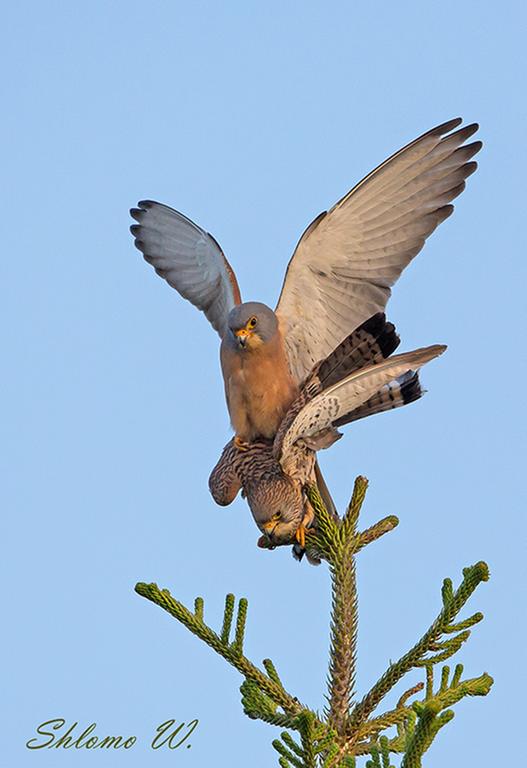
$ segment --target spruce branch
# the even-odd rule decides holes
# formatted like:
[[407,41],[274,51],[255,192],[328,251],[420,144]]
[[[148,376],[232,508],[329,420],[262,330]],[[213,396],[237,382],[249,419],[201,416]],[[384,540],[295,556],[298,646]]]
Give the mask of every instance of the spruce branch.
[[294,768],[307,768],[305,763],[302,757],[298,757],[284,742],[279,739],[274,739],[272,745],[274,748],[286,762],[286,765],[291,766]]
[[245,657],[242,652],[243,631],[245,623],[247,604],[240,601],[238,612],[237,628],[235,642],[229,644],[229,634],[234,608],[234,596],[227,595],[225,611],[221,635],[219,635],[208,626],[199,615],[190,611],[172,596],[167,589],[162,590],[155,584],[138,583],[135,588],[137,593],[161,607],[169,613],[198,637],[210,646],[240,672],[248,681],[252,681],[275,705],[281,707],[286,715],[291,716],[299,714],[303,708],[296,698],[286,692],[283,686],[263,672]]
[[342,543],[339,555],[331,564],[332,588],[332,601],[328,690],[329,707],[328,712],[329,722],[339,735],[344,735],[345,726],[355,683],[356,654],[358,623],[358,600],[356,582],[355,560],[350,552],[350,539]]
[[361,532],[357,532],[356,528],[361,507],[364,501],[368,483],[366,478],[360,476],[356,478],[352,497],[345,514],[342,519],[331,516],[327,511],[317,488],[313,486],[307,489],[307,495],[315,513],[315,532],[308,537],[307,548],[327,561],[330,566],[338,560],[342,559],[342,545],[347,546],[349,557],[353,556],[367,545],[395,528],[399,522],[398,518],[393,515],[388,516]]
[[406,746],[406,750],[401,764],[401,768],[421,768],[422,764],[421,758],[430,745],[440,729],[454,718],[454,713],[451,709],[438,714],[429,709],[425,709],[419,718],[416,726]]
[[306,768],[316,768],[317,762],[316,756],[317,754],[317,745],[324,741],[327,736],[333,736],[325,724],[321,724],[311,711],[305,710],[297,717],[297,726],[301,737],[302,747],[302,752]]
[[199,597],[198,596],[195,600],[195,614],[196,618],[202,621],[203,621],[204,615],[204,603],[203,598]]
[[249,679],[245,679],[240,688],[241,697],[243,710],[248,717],[252,719],[260,719],[272,725],[280,727],[296,728],[296,717],[282,712],[278,711],[278,706],[274,700],[261,690],[257,683],[253,680]]
[[317,756],[332,748],[336,733],[329,731],[320,723],[312,712],[305,710],[296,719],[295,726],[301,736],[301,745],[298,744],[288,732],[282,732],[281,741],[277,739],[272,744],[283,760],[287,761],[288,765],[294,768],[317,768]]
[[[446,665],[441,672],[441,681],[438,689],[434,694],[432,667],[427,670],[427,688],[425,700],[414,702],[411,707],[404,706],[409,696],[423,689],[424,685],[416,686],[404,694],[399,701],[397,708],[377,718],[370,720],[359,729],[358,735],[360,739],[353,749],[353,755],[372,754],[372,760],[366,763],[366,767],[379,765],[380,754],[388,766],[388,753],[393,752],[405,753],[401,768],[421,768],[422,755],[427,751],[440,729],[455,717],[451,707],[467,696],[484,696],[488,694],[494,681],[486,672],[479,677],[461,681],[463,665],[457,664],[450,685],[448,685],[450,670]],[[398,736],[392,739],[382,736],[377,740],[379,732],[393,725],[397,726]],[[369,737],[369,741],[363,741],[365,736]]]
[[316,486],[311,486],[307,491],[307,495],[315,513],[315,519],[316,523],[315,532],[310,534],[306,543],[308,551],[312,551],[315,556],[319,555],[330,564],[338,557],[340,542],[339,530],[340,526],[340,520],[331,516],[327,510]]
[[274,681],[275,683],[283,688],[283,685],[273,662],[269,659],[264,659],[262,663],[270,679]]
[[393,514],[382,519],[370,527],[366,529],[358,535],[358,540],[355,547],[354,552],[357,553],[367,545],[394,529],[399,523],[399,519]]
[[328,689],[329,706],[327,712],[329,723],[337,732],[341,741],[346,739],[346,725],[355,682],[356,649],[358,626],[358,604],[354,555],[365,546],[394,528],[398,523],[396,516],[389,516],[359,534],[357,528],[360,511],[365,498],[368,482],[366,478],[360,476],[356,479],[351,500],[342,519],[334,519],[326,510],[317,488],[308,489],[308,495],[315,512],[316,537],[310,543],[314,552],[319,554],[329,562],[332,584],[332,600],[330,658]]
[[469,679],[462,681],[461,677],[463,670],[463,665],[460,664],[456,666],[450,685],[448,683],[449,667],[444,667],[442,671],[441,682],[439,687],[436,693],[432,692],[423,702],[414,702],[413,709],[419,716],[427,707],[439,712],[454,705],[463,698],[467,696],[484,696],[488,694],[493,684],[493,679],[488,673],[484,673],[478,677]]
[[404,707],[409,698],[424,689],[424,682],[419,682],[403,693],[399,699],[397,705],[398,709]]
[[247,613],[248,603],[245,598],[240,598],[238,605],[238,609],[236,622],[235,637],[233,644],[233,650],[234,650],[241,655],[243,650],[243,646]]
[[385,743],[390,745],[391,751],[403,751],[399,748],[404,743],[409,725],[415,720],[415,713],[411,705],[407,705],[408,699],[424,689],[424,683],[420,682],[403,693],[400,697],[395,708],[386,712],[379,716],[367,720],[358,728],[356,736],[357,743],[354,749],[354,754],[363,754],[369,752],[371,742],[375,740],[381,732],[393,726],[397,727],[398,737]]
[[296,743],[292,736],[286,731],[281,734],[282,740],[291,751],[293,753],[298,757],[304,759],[305,755],[304,749]]
[[226,594],[223,623],[220,635],[221,641],[224,644],[228,644],[230,636],[234,611],[235,601],[235,596],[232,594]]
[[[461,680],[463,666],[459,663],[454,671],[450,685],[448,681],[450,670],[446,665],[441,672],[441,680],[438,690],[434,693],[433,689],[427,689],[427,694],[424,701],[414,702],[413,707],[417,717],[417,723],[407,739],[405,746],[405,754],[400,768],[421,768],[423,755],[428,750],[439,730],[455,717],[451,707],[467,696],[484,696],[488,694],[494,681],[486,672],[476,678]],[[432,675],[428,674],[429,681]]]
[[490,577],[486,563],[480,562],[463,570],[463,580],[457,591],[452,591],[450,580],[445,580],[442,591],[443,599],[443,609],[424,636],[396,663],[392,664],[361,701],[353,709],[348,723],[349,733],[354,733],[376,708],[385,695],[392,689],[403,676],[413,668],[426,665],[428,663],[436,663],[454,654],[468,637],[464,632],[451,639],[443,651],[433,656],[427,655],[440,640],[442,635],[452,627],[452,622],[479,584]]
[[373,746],[370,753],[372,759],[366,762],[366,768],[394,768],[390,761],[390,747],[388,737],[382,737],[379,741],[379,746]]
[[344,515],[342,522],[342,532],[344,539],[355,534],[361,509],[365,498],[368,485],[368,479],[362,476],[358,476],[355,481],[351,499]]
[[[352,498],[342,521],[331,520],[332,541],[324,548],[331,556],[329,561],[332,583],[332,602],[328,691],[329,707],[327,713],[330,726],[335,729],[340,740],[345,739],[345,728],[355,681],[356,652],[358,623],[358,602],[354,556],[359,540],[356,534],[356,528],[360,510],[366,494],[367,480],[359,476],[355,482]],[[316,509],[319,515],[323,504],[320,499],[316,499]],[[321,536],[328,535],[325,529]]]
[[386,712],[379,716],[368,720],[364,723],[357,730],[356,736],[357,740],[367,738],[375,737],[381,732],[392,726],[402,724],[408,719],[409,707],[402,706]]
[[339,758],[340,754],[340,750],[339,745],[334,741],[330,746],[322,762],[322,768],[334,768],[338,763]]

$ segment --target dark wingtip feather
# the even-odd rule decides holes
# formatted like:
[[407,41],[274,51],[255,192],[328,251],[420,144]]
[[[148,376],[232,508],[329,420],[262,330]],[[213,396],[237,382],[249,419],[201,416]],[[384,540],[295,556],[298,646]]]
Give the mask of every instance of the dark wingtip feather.
[[371,335],[376,341],[384,358],[386,358],[393,353],[400,343],[400,339],[392,322],[386,322],[386,316],[384,312],[378,312],[365,321],[357,330],[363,330]]
[[381,331],[385,324],[386,320],[386,316],[384,312],[377,312],[365,321],[359,328],[361,328],[375,337]]
[[336,347],[319,365],[317,372],[320,385],[325,389],[351,373],[376,359],[379,363],[379,357],[386,358],[396,349],[401,342],[393,324],[386,321],[386,315],[382,312],[378,312],[359,326]]
[[465,146],[465,150],[471,150],[472,152],[472,156],[474,155],[481,150],[483,146],[483,141],[479,140],[466,145]]
[[386,358],[390,356],[400,344],[400,338],[396,331],[394,324],[390,322],[387,322],[377,339],[377,343],[379,346],[383,357]]
[[456,117],[437,126],[429,131],[427,135],[442,135],[452,130],[461,124],[464,119],[460,117]]
[[436,210],[435,213],[438,223],[440,223],[447,219],[450,215],[451,216],[454,210],[454,206],[450,204],[441,207]]
[[475,161],[471,161],[466,163],[463,167],[464,177],[467,178],[471,175],[476,171],[478,167],[478,163]]
[[457,136],[461,138],[462,142],[466,141],[471,136],[476,133],[480,126],[476,123],[472,123],[450,134],[445,139],[445,140],[449,139],[454,136]]
[[400,339],[396,331],[394,324],[386,321],[386,315],[382,311],[374,315],[364,322],[356,331],[362,330],[370,334],[375,340],[381,351],[383,358],[388,358],[399,345]]

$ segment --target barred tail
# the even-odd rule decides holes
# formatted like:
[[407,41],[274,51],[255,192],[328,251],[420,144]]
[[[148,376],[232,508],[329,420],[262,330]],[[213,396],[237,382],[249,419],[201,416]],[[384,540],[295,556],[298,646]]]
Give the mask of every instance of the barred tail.
[[426,391],[421,388],[418,372],[409,371],[380,389],[375,395],[350,413],[334,422],[334,427],[339,427],[357,420],[379,413],[403,406],[421,398]]

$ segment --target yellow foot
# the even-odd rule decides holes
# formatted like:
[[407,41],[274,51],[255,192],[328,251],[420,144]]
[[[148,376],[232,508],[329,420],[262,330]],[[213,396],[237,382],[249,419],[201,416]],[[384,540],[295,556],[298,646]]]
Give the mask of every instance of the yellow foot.
[[237,434],[234,438],[234,444],[237,449],[241,451],[245,451],[249,450],[250,444],[249,442],[243,441]]
[[314,520],[314,509],[308,499],[305,500],[305,513],[301,523],[298,528],[295,534],[295,538],[301,548],[305,548],[306,535],[307,536],[312,533],[311,526]]
[[298,528],[295,534],[295,538],[299,545],[304,549],[305,547],[306,528],[303,521]]

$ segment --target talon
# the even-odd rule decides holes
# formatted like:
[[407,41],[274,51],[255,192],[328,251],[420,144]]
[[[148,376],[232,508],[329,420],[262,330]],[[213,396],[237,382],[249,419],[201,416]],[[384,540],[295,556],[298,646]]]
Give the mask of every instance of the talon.
[[302,549],[306,548],[305,547],[305,546],[306,529],[302,521],[295,534],[295,538]]
[[250,444],[249,442],[243,441],[237,434],[234,438],[234,444],[237,449],[241,451],[245,451],[249,450]]

